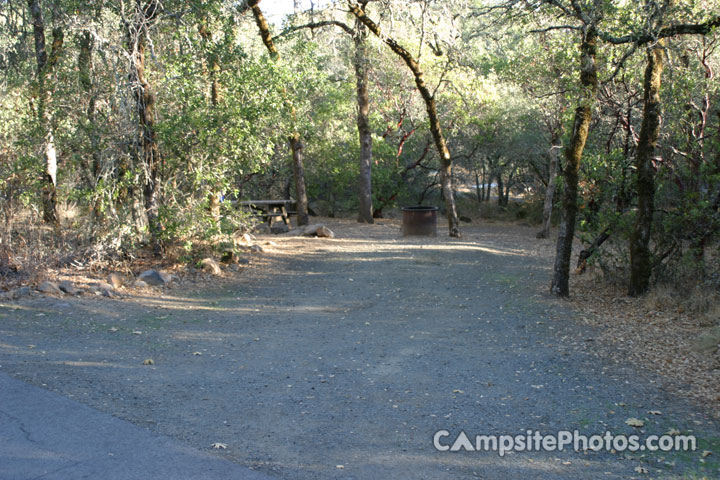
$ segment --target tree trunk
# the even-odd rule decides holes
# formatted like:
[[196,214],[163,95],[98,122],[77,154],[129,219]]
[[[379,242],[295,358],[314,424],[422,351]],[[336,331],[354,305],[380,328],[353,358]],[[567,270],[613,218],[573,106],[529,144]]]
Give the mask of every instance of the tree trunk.
[[146,60],[146,53],[148,29],[159,13],[161,8],[158,0],[150,0],[146,2],[136,0],[134,21],[127,24],[127,37],[131,58],[131,70],[130,79],[137,106],[139,127],[141,132],[142,164],[144,173],[143,186],[143,206],[147,218],[152,247],[155,253],[159,254],[161,250],[160,237],[162,229],[159,217],[159,176],[160,156],[155,128],[155,95],[145,76]]
[[590,25],[584,29],[581,47],[580,64],[581,68],[580,78],[583,89],[582,97],[575,111],[573,126],[570,142],[564,151],[566,165],[564,173],[565,187],[562,202],[562,219],[560,225],[557,243],[553,277],[551,287],[551,292],[556,295],[565,297],[569,295],[569,282],[570,262],[577,212],[578,173],[581,160],[587,138],[592,117],[592,111],[596,98],[598,86],[596,57],[597,39],[597,32],[594,26]]
[[279,57],[279,53],[275,45],[269,29],[269,26],[258,4],[260,0],[248,0],[247,4],[251,9],[262,40],[272,58],[275,59]]
[[368,64],[366,39],[367,35],[366,29],[360,21],[356,20],[354,40],[355,46],[354,66],[356,78],[358,111],[357,116],[357,124],[360,147],[359,203],[358,223],[374,223],[372,199],[372,137],[369,122],[368,68]]
[[498,206],[504,206],[504,201],[503,203],[504,198],[503,194],[504,184],[502,178],[502,174],[498,171],[497,178],[497,202]]
[[643,119],[637,147],[636,160],[638,203],[638,207],[634,229],[630,239],[630,258],[631,276],[628,294],[633,296],[641,295],[647,292],[652,271],[649,245],[654,211],[654,198],[655,190],[653,160],[660,129],[661,100],[660,95],[663,67],[664,41],[660,40],[647,52],[648,58],[644,81],[644,104]]
[[296,192],[298,226],[309,224],[308,209],[308,203],[304,178],[303,152],[304,146],[301,137],[299,133],[295,133],[289,137],[289,141],[292,152],[293,164]]
[[482,201],[483,197],[483,193],[481,190],[481,186],[480,175],[476,169],[475,174],[475,175],[476,197],[479,205]]
[[43,146],[43,158],[45,166],[44,170],[42,194],[43,220],[57,228],[60,224],[60,217],[57,204],[57,157],[49,102],[51,98],[50,75],[62,50],[64,38],[62,29],[58,28],[53,30],[52,50],[49,58],[46,50],[45,27],[40,0],[28,0],[28,4],[32,18],[37,72],[37,90],[35,96],[37,100],[37,116],[44,135]]
[[441,129],[434,97],[431,93],[424,81],[424,75],[417,62],[410,53],[393,39],[382,34],[377,24],[370,19],[358,4],[349,3],[350,12],[367,27],[374,34],[384,42],[396,54],[404,61],[413,74],[417,88],[423,98],[429,118],[431,132],[441,160],[440,174],[443,195],[445,200],[448,219],[449,233],[450,237],[461,237],[456,207],[452,187],[452,181],[451,156]]
[[543,219],[542,228],[536,235],[537,238],[548,238],[550,233],[553,202],[556,186],[557,169],[559,161],[558,149],[560,148],[558,144],[560,139],[558,133],[554,133],[552,138],[551,145],[549,152],[550,160],[548,181],[545,196],[543,210]]
[[94,223],[98,224],[104,221],[101,197],[97,189],[99,178],[101,174],[101,159],[98,133],[95,125],[97,96],[93,89],[92,59],[94,43],[90,30],[84,30],[78,40],[80,48],[78,56],[78,71],[80,84],[87,98],[88,104],[86,112],[87,125],[86,129],[90,142],[91,154],[91,163],[87,169],[90,173],[89,187],[93,189],[92,211]]

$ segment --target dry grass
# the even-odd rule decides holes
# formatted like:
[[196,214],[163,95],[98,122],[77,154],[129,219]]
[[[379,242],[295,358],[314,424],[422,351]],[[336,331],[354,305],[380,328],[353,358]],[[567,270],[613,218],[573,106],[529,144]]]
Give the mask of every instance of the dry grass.
[[720,298],[717,293],[696,289],[689,295],[681,296],[668,287],[658,287],[642,298],[629,298],[624,289],[604,281],[602,276],[590,272],[584,275],[573,276],[571,284],[573,295],[571,304],[578,313],[579,321],[597,329],[600,336],[598,346],[605,354],[624,363],[630,362],[659,375],[666,383],[667,388],[688,398],[720,417],[720,353],[718,345],[720,338],[713,345],[712,335],[717,335],[717,328],[720,311]]

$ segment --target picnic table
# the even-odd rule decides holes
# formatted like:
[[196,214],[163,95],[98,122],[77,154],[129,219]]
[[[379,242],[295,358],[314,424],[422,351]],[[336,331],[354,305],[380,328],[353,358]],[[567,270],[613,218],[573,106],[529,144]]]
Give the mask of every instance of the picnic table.
[[288,207],[295,204],[296,200],[249,200],[240,202],[241,207],[249,210],[254,216],[262,218],[268,222],[268,226],[271,226],[273,219],[280,216],[285,224],[286,225],[290,226]]

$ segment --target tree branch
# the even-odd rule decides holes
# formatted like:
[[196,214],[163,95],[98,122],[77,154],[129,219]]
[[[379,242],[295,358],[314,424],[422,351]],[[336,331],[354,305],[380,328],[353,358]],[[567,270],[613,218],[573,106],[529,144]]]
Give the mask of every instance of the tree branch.
[[619,37],[616,37],[604,32],[599,32],[599,37],[606,42],[617,45],[631,43],[635,43],[641,45],[653,42],[661,39],[679,35],[707,35],[715,29],[720,27],[720,16],[718,16],[707,22],[699,24],[678,24],[664,27],[653,35],[648,33],[631,34]]
[[288,27],[276,36],[272,38],[272,41],[276,41],[281,38],[303,29],[314,29],[329,26],[336,26],[340,28],[350,35],[355,35],[355,31],[353,29],[343,22],[335,20],[327,20],[323,21],[315,22],[297,26]]

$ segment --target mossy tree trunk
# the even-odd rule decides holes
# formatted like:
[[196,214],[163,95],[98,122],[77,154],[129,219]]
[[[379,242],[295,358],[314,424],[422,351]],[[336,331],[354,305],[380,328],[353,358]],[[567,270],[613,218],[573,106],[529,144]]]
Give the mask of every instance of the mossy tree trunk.
[[161,159],[157,139],[155,124],[155,104],[156,98],[153,90],[146,77],[146,51],[149,26],[153,24],[162,9],[159,0],[136,0],[133,20],[126,23],[127,42],[131,60],[130,81],[136,103],[140,133],[141,160],[143,173],[143,207],[148,223],[151,245],[155,253],[159,254],[161,250],[160,236],[162,231],[159,215],[159,176]]
[[368,17],[360,4],[349,1],[348,3],[351,13],[359,20],[374,34],[379,38],[397,55],[403,60],[413,74],[416,86],[425,104],[429,119],[431,132],[441,160],[440,173],[441,177],[442,193],[445,200],[449,227],[449,236],[454,237],[460,237],[461,235],[454,195],[452,188],[452,162],[450,152],[443,134],[438,115],[435,99],[425,82],[423,73],[419,65],[410,52],[391,38],[383,34],[376,23]]
[[372,197],[372,138],[369,120],[368,68],[367,45],[367,31],[363,23],[356,19],[354,39],[355,47],[354,66],[356,78],[357,102],[358,111],[357,116],[357,124],[360,148],[359,200],[359,207],[358,222],[365,223],[374,223]]
[[597,47],[597,31],[593,24],[584,27],[582,41],[580,49],[580,78],[583,91],[581,99],[575,111],[572,131],[570,141],[564,152],[566,164],[563,174],[565,183],[565,187],[562,200],[562,214],[556,248],[556,255],[551,286],[551,292],[556,295],[564,297],[569,296],[569,281],[570,263],[578,206],[577,202],[578,190],[578,175],[581,159],[588,136],[592,116],[592,112],[596,99],[598,85],[596,55]]
[[642,125],[639,136],[635,163],[637,175],[636,184],[638,196],[638,206],[634,228],[630,241],[631,278],[628,293],[632,296],[637,296],[647,292],[652,272],[651,257],[649,245],[654,213],[655,175],[653,161],[660,130],[661,100],[660,91],[664,66],[664,41],[660,40],[647,50],[648,56],[644,80],[644,105]]

